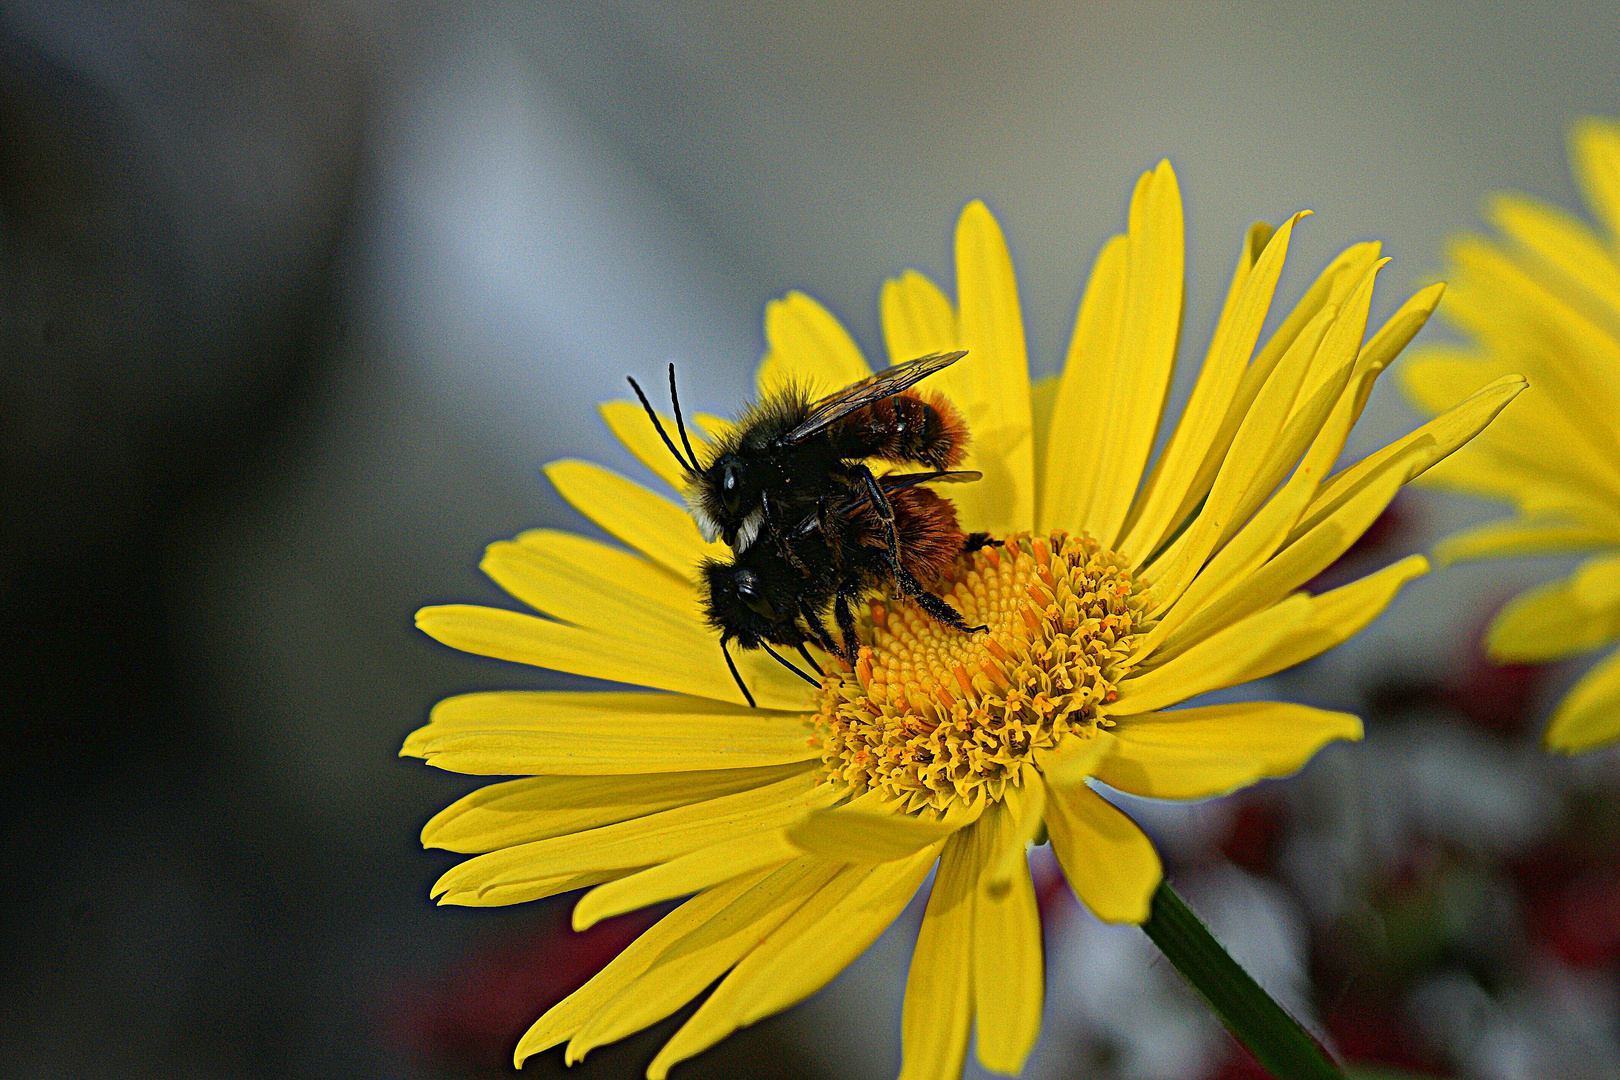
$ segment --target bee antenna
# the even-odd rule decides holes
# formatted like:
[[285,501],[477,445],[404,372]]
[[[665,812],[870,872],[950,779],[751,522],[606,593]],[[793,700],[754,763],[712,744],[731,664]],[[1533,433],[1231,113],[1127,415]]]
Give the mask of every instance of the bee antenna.
[[742,679],[727,649],[723,638],[720,643],[727,665],[737,685],[751,708],[757,708],[755,700]]
[[789,670],[811,685],[820,688],[821,683],[807,674],[802,670],[771,648],[769,644],[762,640],[760,644],[771,656]]
[[670,395],[679,433],[688,456],[693,464],[692,471],[696,472],[696,463],[697,459],[692,447],[685,428],[676,390],[675,371],[673,361],[668,367]]
[[[627,376],[627,380],[632,387],[659,435],[672,454],[687,472],[696,474],[695,455],[690,463],[681,454],[664,429],[656,413],[639,385],[633,377]],[[684,439],[684,427],[682,433]]]

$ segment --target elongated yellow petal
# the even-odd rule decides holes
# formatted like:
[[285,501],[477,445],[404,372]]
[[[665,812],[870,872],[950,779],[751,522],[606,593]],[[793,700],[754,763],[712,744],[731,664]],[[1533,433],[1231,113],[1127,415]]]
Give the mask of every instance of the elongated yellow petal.
[[1093,467],[1097,478],[1091,503],[1082,520],[1089,531],[1109,548],[1117,544],[1151,452],[1170,383],[1180,333],[1184,268],[1183,206],[1176,177],[1168,161],[1161,161],[1139,186],[1130,208],[1128,254],[1120,336],[1114,380],[1107,390],[1110,408]]
[[582,831],[761,786],[796,773],[802,766],[791,765],[756,769],[724,769],[696,772],[619,776],[540,776],[489,785],[478,789],[437,813],[422,830],[422,845],[460,852],[483,852]]
[[502,691],[461,695],[443,700],[434,707],[429,724],[409,736],[400,753],[451,771],[481,775],[548,774],[581,775],[671,772],[773,765],[819,757],[819,750],[811,744],[811,729],[802,716],[744,707],[680,695],[597,692]]
[[586,893],[573,908],[572,921],[575,931],[584,931],[601,920],[705,889],[721,882],[765,868],[779,866],[800,857],[803,853],[787,841],[785,829],[774,829],[735,837],[603,884]]
[[1050,446],[1052,422],[1059,386],[1059,376],[1048,376],[1031,383],[1031,397],[1033,452],[1037,498],[1036,514],[1039,521],[1044,512],[1045,474]]
[[679,648],[694,648],[710,636],[694,586],[657,564],[583,537],[552,530],[534,530],[513,541],[499,541],[489,546],[479,568],[509,593],[536,610],[584,628],[611,633],[635,626],[638,631],[679,642]]
[[[1275,413],[1278,408],[1289,408],[1302,382],[1290,369],[1309,362],[1337,308],[1378,260],[1379,244],[1371,242],[1351,246],[1332,261],[1249,364],[1189,489],[1188,513],[1198,499],[1215,498],[1214,486],[1222,483],[1220,473],[1229,472],[1220,502],[1241,497],[1241,492],[1234,493],[1233,459],[1251,471],[1257,453],[1270,445],[1269,441],[1257,439],[1258,429],[1252,431],[1243,448],[1234,446],[1242,428],[1248,424],[1276,425]],[[1199,540],[1190,529],[1183,534],[1180,552],[1174,547],[1159,561],[1166,565],[1158,572],[1183,584],[1202,561],[1199,550],[1208,550],[1209,540]],[[1200,514],[1204,531],[1216,535],[1232,522],[1230,516]],[[1178,588],[1161,590],[1161,602],[1167,602]],[[1148,559],[1152,549],[1132,553],[1137,560]],[[1188,565],[1169,566],[1179,556]],[[1182,512],[1172,523],[1179,523],[1186,515]],[[1256,411],[1262,416],[1260,420],[1249,419]],[[1264,391],[1267,401],[1258,400]]]
[[1544,265],[1564,277],[1566,285],[1586,293],[1588,301],[1605,305],[1611,310],[1620,309],[1620,266],[1587,227],[1562,211],[1540,201],[1518,194],[1501,194],[1492,199],[1488,214],[1505,235],[1515,240]]
[[907,859],[876,865],[846,866],[742,961],[654,1059],[648,1070],[649,1080],[663,1080],[672,1064],[700,1052],[738,1028],[796,1004],[828,982],[870,945],[912,897],[939,853],[937,847],[924,850]]
[[765,332],[769,351],[762,361],[758,373],[759,392],[764,395],[791,383],[807,385],[817,394],[831,393],[866,377],[870,369],[853,340],[838,320],[819,303],[804,293],[794,291],[766,305]]
[[902,1062],[899,1080],[927,1080],[961,1076],[974,1012],[974,900],[984,862],[972,828],[952,835],[946,842],[916,945],[907,979],[902,1016]]
[[1060,436],[1049,444],[1043,471],[1044,485],[1036,531],[1080,530],[1093,501],[1098,480],[1094,465],[1112,403],[1106,392],[1116,378],[1129,246],[1127,236],[1115,236],[1102,246],[1096,258],[1078,312],[1054,406],[1053,428]]
[[1260,658],[1265,657],[1311,620],[1311,601],[1305,596],[1293,596],[1263,611],[1257,612],[1209,636],[1168,662],[1119,683],[1119,700],[1106,707],[1109,715],[1129,715],[1160,710],[1195,695],[1245,682],[1256,676],[1246,674]]
[[827,802],[826,787],[817,789],[813,770],[806,770],[774,783],[594,829],[507,848],[470,858],[449,870],[434,884],[432,892],[443,903],[482,906],[523,902],[567,890],[560,885],[579,877],[580,881],[566,888],[595,884],[741,836],[782,827]]
[[1289,703],[1246,702],[1146,714],[1121,719],[1114,728],[1097,734],[1110,747],[1097,766],[1096,779],[1127,793],[1153,798],[1198,799],[1222,794],[1264,778],[1285,776],[1299,769],[1325,744],[1336,739],[1359,740],[1363,726],[1356,716]]
[[997,534],[1027,527],[1034,518],[1035,492],[1027,351],[1013,268],[1001,230],[982,201],[966,206],[957,226],[955,245],[958,292],[960,347],[969,355],[930,379],[924,386],[942,392],[960,409],[971,436],[970,450],[963,467],[983,471],[985,479],[950,493],[964,523]]
[[1294,226],[1310,212],[1304,210],[1290,218],[1275,234],[1262,222],[1251,228],[1234,274],[1231,291],[1194,390],[1132,513],[1134,518],[1122,543],[1123,550],[1151,553],[1155,551],[1206,494],[1220,460],[1211,460],[1214,443],[1251,357],[1279,278]]
[[1251,502],[1265,463],[1273,456],[1296,394],[1309,372],[1311,362],[1337,311],[1327,308],[1302,331],[1266,383],[1240,426],[1204,505],[1190,527],[1143,574],[1156,587],[1155,604],[1164,609],[1174,602],[1206,561],[1228,529],[1242,523],[1238,508]]
[[1325,484],[1290,535],[1290,542],[1314,528],[1377,478],[1396,468],[1407,482],[1418,476],[1473,438],[1491,422],[1528,384],[1522,376],[1506,375],[1478,389],[1472,395],[1403,438],[1334,475]]
[[1369,397],[1377,375],[1382,372],[1409,343],[1428,321],[1446,290],[1445,283],[1436,283],[1414,294],[1385,323],[1362,350],[1357,366],[1358,373],[1363,370],[1372,376],[1361,384],[1354,406],[1352,424],[1359,418]]
[[1392,470],[1370,482],[1328,518],[1291,543],[1264,564],[1233,580],[1191,609],[1188,597],[1140,645],[1153,664],[1165,663],[1188,648],[1236,622],[1278,602],[1332,564],[1367,530],[1393,499],[1400,487],[1401,475]]
[[685,1005],[756,947],[827,883],[838,870],[837,865],[803,857],[780,867],[688,936],[671,946],[642,973],[599,1009],[570,1040],[565,1059],[569,1065],[581,1061],[592,1048],[612,1042],[659,1021]]
[[917,271],[907,270],[899,277],[885,282],[881,294],[881,319],[891,365],[934,353],[953,351],[960,347],[957,317],[949,301],[937,285]]
[[994,865],[989,868],[987,880],[990,889],[999,889],[1017,873],[1028,872],[1027,847],[1039,833],[1044,810],[1046,786],[1036,765],[1032,761],[1024,764],[1016,787],[1011,785],[1006,789],[1006,803],[1013,819],[1012,840],[1001,847]]
[[605,531],[688,580],[694,580],[698,565],[706,557],[727,558],[729,550],[722,544],[705,544],[687,510],[608,470],[589,462],[565,460],[551,463],[544,468],[548,478],[566,500]]
[[595,1011],[630,984],[669,948],[704,925],[771,873],[766,870],[719,885],[690,899],[643,933],[583,986],[550,1009],[533,1024],[518,1043],[514,1055],[514,1067],[521,1068],[526,1058],[570,1039]]
[[1436,563],[1442,567],[1462,560],[1531,554],[1562,553],[1620,544],[1620,527],[1606,530],[1564,521],[1505,520],[1492,522],[1447,538],[1438,544],[1435,551]]
[[[1241,681],[1260,679],[1326,652],[1356,634],[1383,611],[1406,582],[1427,572],[1430,564],[1423,555],[1414,555],[1350,584],[1311,599],[1311,617],[1302,625],[1297,625],[1269,650],[1252,654],[1251,666],[1242,673]],[[1160,670],[1168,670],[1182,661],[1178,659]]]
[[[1028,836],[1022,835],[1019,806],[1024,800],[1017,795],[990,808],[975,831],[982,867],[977,893],[973,900],[973,995],[977,1033],[977,1051],[980,1062],[993,1072],[1018,1074],[1039,1033],[1044,993],[1041,923],[1024,848]],[[1017,853],[1012,874],[998,876],[1010,853]],[[1036,791],[1045,786],[1036,781]]]
[[1620,737],[1620,653],[1606,659],[1581,679],[1560,704],[1544,736],[1544,742],[1549,748],[1567,753],[1578,753],[1611,743]]
[[1049,787],[1046,822],[1053,850],[1075,895],[1100,919],[1106,922],[1140,924],[1147,919],[1151,897],[1162,877],[1162,865],[1150,841],[1128,817],[1084,784]]
[[1620,555],[1610,554],[1591,559],[1566,581],[1552,583],[1521,594],[1500,611],[1490,627],[1487,644],[1492,655],[1501,659],[1538,662],[1559,658],[1606,644],[1620,636]]
[[[519,613],[470,605],[423,608],[417,615],[417,627],[439,642],[462,651],[581,675],[736,702],[742,701],[715,639],[700,644],[688,638],[684,645],[649,635],[622,636],[596,632]],[[744,653],[735,659],[758,704],[768,708],[808,709],[810,687],[759,654]]]
[[1587,117],[1573,126],[1570,139],[1570,158],[1573,171],[1581,183],[1588,202],[1608,230],[1611,238],[1620,236],[1620,129],[1611,121]]
[[981,801],[967,807],[957,802],[944,815],[902,813],[905,800],[884,799],[875,790],[841,806],[814,813],[788,830],[788,839],[801,850],[844,862],[885,862],[909,856],[922,848],[931,846],[976,820],[985,807]]
[[[689,478],[661,438],[639,402],[619,400],[599,404],[599,411],[612,432],[639,460],[676,491],[681,493]],[[687,433],[700,468],[708,461],[709,445],[702,432],[691,428],[689,416]],[[674,419],[659,412],[659,417],[666,433],[684,455],[685,449]],[[643,390],[651,396],[657,392],[657,387],[643,385]]]

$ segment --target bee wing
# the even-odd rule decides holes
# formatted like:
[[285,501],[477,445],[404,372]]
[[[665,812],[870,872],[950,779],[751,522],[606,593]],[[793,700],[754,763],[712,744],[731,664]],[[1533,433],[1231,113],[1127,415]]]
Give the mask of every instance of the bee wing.
[[960,359],[966,351],[933,354],[895,365],[845,388],[815,403],[810,414],[803,422],[780,438],[779,442],[788,445],[800,442],[852,412],[882,399],[900,392]]

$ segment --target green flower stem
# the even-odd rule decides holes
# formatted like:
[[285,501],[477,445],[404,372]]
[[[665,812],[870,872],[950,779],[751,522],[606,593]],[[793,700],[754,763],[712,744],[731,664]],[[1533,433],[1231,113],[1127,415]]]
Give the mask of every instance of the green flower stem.
[[1318,1043],[1237,963],[1167,882],[1161,882],[1152,899],[1150,915],[1141,928],[1216,1012],[1234,1035],[1276,1080],[1345,1080],[1345,1073],[1328,1058]]

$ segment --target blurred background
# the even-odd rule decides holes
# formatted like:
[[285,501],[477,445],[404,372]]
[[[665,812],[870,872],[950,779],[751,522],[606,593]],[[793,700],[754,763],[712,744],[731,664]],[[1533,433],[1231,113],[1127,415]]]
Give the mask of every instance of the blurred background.
[[[5,844],[14,880],[0,904],[0,1072],[7,1077],[476,1077],[508,1074],[516,1035],[644,925],[633,917],[575,936],[557,902],[493,910],[435,909],[426,888],[451,860],[416,843],[425,818],[473,784],[394,755],[437,698],[480,687],[563,685],[561,678],[446,651],[411,629],[418,606],[502,598],[475,570],[483,544],[543,524],[589,530],[543,482],[542,462],[581,455],[652,481],[608,436],[594,405],[674,359],[694,406],[727,414],[745,396],[762,349],[761,305],[792,287],[822,299],[876,356],[880,282],[909,265],[948,281],[950,229],[966,200],[986,197],[1008,232],[1038,375],[1055,370],[1092,256],[1123,223],[1129,185],[1164,155],[1175,163],[1187,204],[1188,282],[1183,361],[1201,357],[1245,226],[1308,208],[1276,306],[1285,311],[1334,251],[1376,237],[1396,260],[1380,279],[1375,319],[1441,272],[1446,238],[1476,226],[1480,198],[1505,186],[1578,208],[1562,147],[1572,118],[1620,112],[1620,9],[1604,4],[1509,9],[1479,1],[1413,10],[1327,3],[942,6],[603,0],[593,4],[0,0],[0,632]],[[1620,1077],[1620,758],[1548,759],[1535,746],[1548,707],[1581,666],[1495,669],[1477,654],[1478,632],[1503,597],[1560,569],[1549,559],[1433,573],[1356,641],[1264,689],[1368,717],[1366,742],[1327,751],[1299,777],[1205,804],[1129,806],[1156,836],[1176,883],[1271,989],[1351,1058],[1434,1075],[1488,1078]],[[1076,907],[1038,850],[1048,934],[1048,1009],[1029,1077],[1207,1078],[1259,1075],[1136,930],[1104,927]],[[824,995],[729,1041],[677,1076],[890,1077],[914,910]],[[1419,491],[1406,494],[1340,573],[1365,572],[1497,511]],[[1357,457],[1420,422],[1387,384],[1374,397],[1349,449]],[[672,1024],[595,1054],[576,1076],[637,1076]],[[560,1074],[557,1051],[527,1071]],[[1191,386],[1185,361],[1171,409]]]

